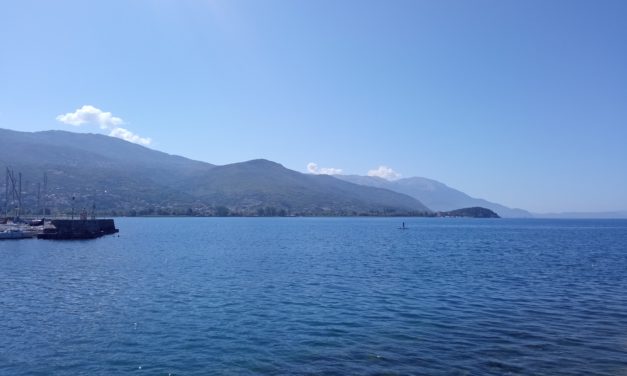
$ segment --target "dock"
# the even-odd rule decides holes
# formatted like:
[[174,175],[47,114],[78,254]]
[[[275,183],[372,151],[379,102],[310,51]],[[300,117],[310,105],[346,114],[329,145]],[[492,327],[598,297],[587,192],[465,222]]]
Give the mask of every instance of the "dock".
[[115,226],[113,219],[80,219],[78,220],[66,219],[51,220],[51,226],[46,226],[41,234],[36,235],[38,239],[59,240],[92,239],[107,235],[114,234],[120,231]]

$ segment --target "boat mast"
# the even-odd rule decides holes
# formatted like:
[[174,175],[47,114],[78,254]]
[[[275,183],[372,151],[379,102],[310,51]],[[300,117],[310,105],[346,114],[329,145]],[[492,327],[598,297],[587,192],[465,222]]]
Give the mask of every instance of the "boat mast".
[[48,183],[47,172],[44,172],[43,181],[43,192],[42,203],[43,201],[42,210],[42,218],[45,218],[46,212],[46,205],[47,187]]
[[5,218],[8,217],[9,197],[9,169],[7,166],[5,174],[5,203],[4,214]]
[[[11,196],[11,201],[10,199],[11,206],[11,210],[16,209],[16,217],[18,216],[17,211],[19,207],[15,206],[18,199],[18,194],[16,185],[16,181],[14,171],[7,168],[7,188],[10,190]],[[8,217],[9,212],[8,195],[7,193],[7,199],[6,216]],[[10,188],[8,188],[9,182],[10,184]],[[21,173],[20,176],[21,178]]]
[[21,213],[22,205],[22,174],[20,171],[18,174],[19,178],[18,191],[17,195],[18,203],[16,219],[17,218],[19,219]]

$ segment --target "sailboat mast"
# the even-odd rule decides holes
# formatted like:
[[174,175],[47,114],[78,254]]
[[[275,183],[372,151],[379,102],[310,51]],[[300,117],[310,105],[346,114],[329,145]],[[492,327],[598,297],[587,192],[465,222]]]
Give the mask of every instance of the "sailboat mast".
[[19,179],[18,188],[18,206],[17,213],[16,217],[19,218],[21,213],[22,207],[22,174],[20,171],[18,174]]
[[48,180],[47,176],[47,172],[44,172],[43,183],[43,193],[42,218],[45,218],[46,212],[46,204],[47,190]]
[[7,166],[5,174],[5,204],[4,213],[5,217],[8,217],[9,197],[9,170]]

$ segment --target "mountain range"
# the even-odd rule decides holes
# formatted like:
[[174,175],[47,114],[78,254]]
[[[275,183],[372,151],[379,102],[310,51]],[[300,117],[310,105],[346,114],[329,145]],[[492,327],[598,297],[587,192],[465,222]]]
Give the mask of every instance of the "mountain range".
[[527,218],[532,217],[532,214],[522,209],[514,209],[482,199],[474,198],[458,190],[452,188],[440,182],[434,180],[421,177],[413,177],[390,181],[379,177],[350,175],[335,175],[340,179],[357,184],[388,189],[397,192],[406,194],[419,200],[432,210],[437,211],[452,211],[460,208],[477,207],[482,207],[490,209],[495,212],[500,216],[506,218]]
[[[324,175],[309,175],[290,170],[277,163],[265,160],[257,160],[220,166],[168,154],[104,135],[49,131],[31,133],[0,129],[0,166],[5,165],[17,173],[21,172],[24,180],[22,186],[24,212],[38,213],[45,200],[53,213],[69,213],[74,206],[77,210],[94,206],[101,212],[114,215],[172,215],[378,215],[415,215],[431,211],[418,200],[404,194],[385,189],[355,184]],[[49,178],[45,195],[41,182],[45,172]],[[15,204],[9,199],[9,208]]]
[[[59,131],[25,132],[0,129],[0,168],[4,166],[22,174],[23,212],[38,213],[44,204],[53,213],[69,213],[73,206],[78,210],[95,206],[99,212],[114,215],[427,215],[437,212],[448,212],[463,208],[480,207],[489,209],[506,218],[551,217],[592,217],[587,213],[532,214],[524,210],[511,208],[479,198],[475,198],[435,180],[422,177],[412,177],[391,181],[371,176],[343,175],[319,175],[305,174],[288,169],[278,163],[261,159],[219,166],[161,152],[105,135]],[[15,204],[10,196],[8,201],[2,196],[0,202],[2,211],[12,208]],[[595,217],[627,217],[627,212],[600,213]],[[47,190],[41,183],[45,172],[48,178]]]

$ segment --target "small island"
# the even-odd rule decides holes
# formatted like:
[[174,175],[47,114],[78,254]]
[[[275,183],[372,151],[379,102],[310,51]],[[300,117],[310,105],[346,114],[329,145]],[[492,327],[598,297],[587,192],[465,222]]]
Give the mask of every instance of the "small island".
[[456,217],[479,218],[501,218],[498,214],[491,210],[486,208],[480,207],[471,207],[442,212],[438,212],[436,216],[443,217]]

